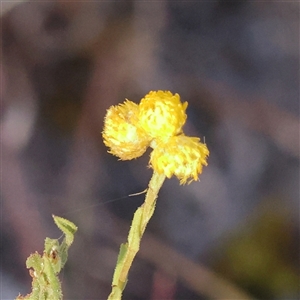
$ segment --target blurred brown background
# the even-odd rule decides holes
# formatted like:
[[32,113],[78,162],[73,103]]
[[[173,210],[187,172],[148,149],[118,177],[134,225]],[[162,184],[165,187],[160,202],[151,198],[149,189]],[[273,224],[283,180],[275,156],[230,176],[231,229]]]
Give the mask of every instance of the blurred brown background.
[[68,262],[61,276],[65,299],[105,299],[109,293],[112,276],[120,243],[125,241],[133,212],[143,202],[144,196],[127,197],[145,189],[151,176],[151,170],[147,168],[148,154],[134,161],[122,162],[107,153],[101,137],[103,118],[108,107],[128,99],[137,102],[149,91],[161,89],[179,93],[183,101],[188,101],[188,121],[184,128],[187,135],[204,137],[210,151],[209,164],[197,182],[181,187],[177,179],[167,180],[159,195],[157,208],[129,277],[123,299],[299,299],[299,15],[299,2],[212,1],[118,1],[70,2],[57,0],[50,2],[1,2],[1,185],[1,274],[0,299],[10,299],[30,291],[30,277],[24,263],[31,252],[43,250],[44,237],[58,238],[60,233],[53,224],[51,214],[67,217],[80,227],[71,248]]

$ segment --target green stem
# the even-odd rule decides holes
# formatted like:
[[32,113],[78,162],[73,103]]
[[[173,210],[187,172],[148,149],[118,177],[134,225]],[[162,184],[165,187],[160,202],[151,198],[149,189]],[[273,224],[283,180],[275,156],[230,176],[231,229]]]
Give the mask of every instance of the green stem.
[[120,300],[122,296],[122,293],[127,283],[128,273],[131,266],[134,258],[138,251],[139,251],[141,239],[148,223],[154,213],[157,196],[160,189],[165,179],[165,175],[159,174],[154,171],[148,187],[144,203],[137,209],[134,215],[126,244],[121,245],[117,263],[114,274],[112,284],[112,290],[107,300]]

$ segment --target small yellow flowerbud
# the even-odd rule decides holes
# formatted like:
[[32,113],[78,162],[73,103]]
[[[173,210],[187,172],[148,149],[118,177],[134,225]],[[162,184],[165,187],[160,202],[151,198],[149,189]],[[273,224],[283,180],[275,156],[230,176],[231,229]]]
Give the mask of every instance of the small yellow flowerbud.
[[153,138],[159,138],[164,139],[181,133],[182,129],[187,117],[185,111],[187,107],[187,102],[181,104],[180,97],[177,93],[173,95],[170,91],[160,91],[152,91],[147,94],[141,101],[139,105],[139,117],[140,123],[144,130]]
[[207,165],[207,157],[209,154],[206,144],[200,143],[200,139],[195,137],[190,137],[183,135],[170,137],[167,141],[158,140],[150,157],[150,165],[154,170],[160,174],[165,174],[169,178],[175,175],[180,180],[180,184],[185,184],[189,178],[191,178],[190,182],[198,179],[198,175],[202,173],[202,167]]
[[122,160],[130,160],[139,157],[144,154],[150,142],[150,138],[147,134],[138,124],[138,112],[139,110],[138,105],[131,101],[127,100],[124,103],[116,106],[111,106],[107,111],[104,122],[104,128],[102,133],[105,145],[110,148],[109,153],[119,157]]

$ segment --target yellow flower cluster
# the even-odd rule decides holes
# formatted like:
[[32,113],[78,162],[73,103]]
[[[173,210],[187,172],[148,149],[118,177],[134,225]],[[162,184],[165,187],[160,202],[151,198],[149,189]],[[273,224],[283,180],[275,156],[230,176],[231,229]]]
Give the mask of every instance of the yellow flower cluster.
[[105,145],[110,149],[109,152],[123,160],[128,160],[136,158],[144,154],[149,145],[154,149],[150,156],[150,165],[158,174],[164,174],[169,178],[174,175],[179,179],[181,184],[186,183],[188,179],[197,180],[199,175],[202,171],[203,165],[207,165],[207,158],[209,152],[205,144],[201,143],[199,138],[184,136],[182,129],[187,117],[185,111],[187,107],[187,102],[181,103],[179,94],[173,94],[169,91],[151,91],[142,99],[139,105],[127,100],[122,104],[110,107],[107,112],[104,123],[103,137]]

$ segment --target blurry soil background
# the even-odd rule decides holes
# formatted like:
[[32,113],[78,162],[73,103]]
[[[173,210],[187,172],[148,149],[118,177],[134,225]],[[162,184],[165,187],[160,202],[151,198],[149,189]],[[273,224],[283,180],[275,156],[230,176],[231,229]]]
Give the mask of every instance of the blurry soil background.
[[49,2],[1,2],[1,191],[1,274],[0,299],[10,299],[30,291],[30,278],[24,262],[31,252],[42,251],[45,237],[59,238],[60,234],[53,223],[51,214],[68,218],[80,227],[69,253],[69,260],[61,276],[65,299],[107,299],[120,242],[125,242],[133,213],[143,201],[144,195],[128,196],[146,189],[152,171],[147,166],[149,153],[136,160],[123,163],[108,153],[100,137],[107,108],[128,99],[137,102],[151,90],[168,90],[181,95],[182,101],[188,101],[186,135],[202,137],[210,150],[209,163],[198,181],[181,187],[177,179],[167,180],[159,194],[156,212],[150,223],[139,254],[133,265],[123,300],[170,299],[299,299],[299,12],[299,2],[217,1],[121,1],[69,2],[56,0]]

